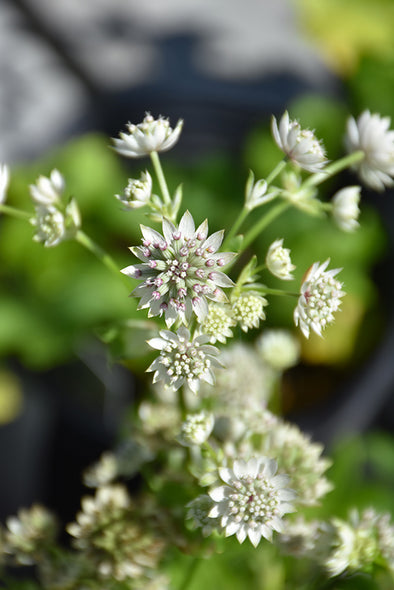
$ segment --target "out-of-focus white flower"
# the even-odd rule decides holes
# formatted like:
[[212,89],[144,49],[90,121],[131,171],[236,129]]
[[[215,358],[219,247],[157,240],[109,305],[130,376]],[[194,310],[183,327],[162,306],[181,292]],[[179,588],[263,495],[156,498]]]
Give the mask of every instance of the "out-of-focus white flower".
[[283,371],[297,364],[300,353],[300,344],[296,337],[287,330],[277,329],[270,329],[264,331],[257,341],[257,348],[260,353],[263,360],[274,369],[278,371]]
[[208,515],[213,518],[220,518],[226,537],[235,534],[240,544],[248,537],[255,547],[263,537],[271,541],[273,531],[282,532],[283,528],[282,516],[295,510],[290,502],[295,499],[295,492],[287,487],[289,482],[289,477],[285,475],[276,475],[277,465],[276,460],[260,457],[247,460],[235,460],[232,469],[225,467],[219,468],[219,475],[224,484],[210,490],[209,494],[215,504]]
[[221,365],[215,358],[219,353],[217,348],[208,344],[210,336],[202,335],[192,339],[189,330],[182,325],[176,333],[166,330],[160,331],[160,337],[153,338],[147,341],[152,348],[160,351],[160,355],[153,362],[147,370],[149,372],[154,372],[153,383],[160,381],[176,390],[186,383],[193,392],[197,393],[201,380],[214,385],[214,375],[212,371],[213,366],[220,367]]
[[351,153],[360,150],[364,152],[365,157],[361,162],[354,164],[354,168],[365,185],[377,191],[383,191],[386,186],[392,186],[394,183],[394,131],[389,129],[391,121],[390,117],[382,117],[378,114],[371,114],[369,110],[365,110],[358,118],[357,121],[352,117],[348,118],[345,140],[346,149]]
[[266,264],[269,271],[275,276],[283,280],[291,280],[295,277],[290,273],[297,268],[292,264],[290,254],[290,249],[284,248],[283,245],[283,239],[278,239],[273,242],[269,248],[266,257]]
[[186,419],[182,424],[180,433],[177,439],[180,444],[187,446],[202,445],[209,437],[213,429],[214,423],[214,418],[213,414],[203,411],[199,412],[199,413],[187,415]]
[[210,303],[208,306],[208,314],[203,322],[201,326],[202,332],[210,336],[210,341],[213,345],[217,341],[225,343],[227,338],[232,338],[233,336],[232,327],[236,326],[236,322],[233,316],[232,308],[228,304]]
[[40,505],[36,504],[29,509],[21,509],[16,516],[10,516],[6,522],[7,528],[5,531],[5,549],[6,553],[13,555],[17,563],[24,565],[30,565],[40,561],[47,548],[54,542],[57,532],[58,526],[55,518],[47,509]]
[[361,186],[349,186],[338,191],[333,197],[332,202],[333,207],[332,212],[334,219],[337,224],[343,231],[352,232],[359,226],[358,219],[360,211],[359,206]]
[[257,293],[253,292],[245,292],[235,299],[232,306],[233,308],[233,317],[239,324],[242,330],[246,332],[250,329],[259,327],[260,320],[265,320],[266,316],[263,308],[268,305],[268,301],[263,297]]
[[219,302],[228,301],[221,287],[233,287],[233,281],[220,270],[234,258],[235,254],[217,252],[223,240],[223,231],[217,231],[208,238],[208,223],[206,219],[196,230],[192,215],[186,210],[177,228],[167,219],[163,219],[163,235],[148,227],[141,225],[143,240],[141,247],[130,247],[131,252],[143,263],[124,268],[121,272],[133,278],[143,280],[141,284],[134,289],[132,295],[140,298],[139,309],[149,308],[148,317],[156,316],[164,314],[166,323],[169,328],[179,317],[186,324],[194,313],[201,323],[209,313],[207,299]]
[[65,189],[65,183],[64,178],[58,170],[54,169],[50,174],[50,177],[41,176],[37,179],[36,184],[30,185],[30,193],[34,203],[38,205],[49,206],[58,204]]
[[296,326],[299,326],[305,337],[309,339],[310,329],[320,336],[322,336],[322,330],[328,325],[334,321],[334,313],[339,309],[341,302],[341,297],[345,294],[342,290],[342,284],[335,277],[341,269],[334,269],[326,271],[329,261],[329,259],[322,264],[318,262],[314,263],[307,272],[301,287],[301,291],[297,306],[294,311],[294,319]]
[[306,170],[313,173],[321,171],[327,162],[324,148],[321,142],[317,139],[312,131],[302,129],[298,121],[289,119],[288,111],[285,111],[278,125],[275,116],[272,117],[271,126],[273,136],[275,141],[278,146],[293,163]]
[[148,112],[142,122],[136,125],[129,123],[127,125],[128,133],[119,132],[120,139],[113,139],[114,144],[114,148],[118,153],[127,157],[136,158],[144,157],[155,151],[156,152],[166,151],[172,148],[178,140],[183,126],[183,120],[179,119],[175,129],[171,129],[168,119],[161,117],[154,119]]
[[245,208],[250,211],[259,206],[273,199],[276,194],[266,194],[267,188],[267,183],[263,178],[254,183],[254,175],[251,170],[246,184],[245,191]]
[[8,166],[5,164],[0,164],[0,204],[4,203],[6,199],[8,186],[9,184],[10,174]]
[[220,528],[220,519],[215,519],[208,516],[208,515],[214,504],[213,500],[208,495],[204,494],[199,496],[187,504],[188,511],[186,516],[187,520],[190,520],[193,529],[200,528],[203,536],[206,537],[210,535],[214,530]]
[[146,171],[141,173],[140,179],[129,179],[127,187],[126,187],[123,195],[115,195],[115,197],[121,201],[126,207],[131,209],[143,207],[149,202],[152,194],[152,178],[148,171]]
[[45,205],[37,204],[35,208],[36,213],[35,217],[31,219],[31,224],[36,227],[36,232],[32,240],[43,243],[45,247],[54,247],[63,241],[74,237],[81,223],[79,210],[75,200],[71,200],[63,212],[53,205]]

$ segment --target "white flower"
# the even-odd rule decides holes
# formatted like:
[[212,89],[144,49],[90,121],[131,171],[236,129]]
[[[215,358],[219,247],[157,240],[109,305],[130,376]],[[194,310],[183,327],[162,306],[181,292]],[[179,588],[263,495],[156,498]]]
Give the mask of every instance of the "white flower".
[[21,509],[16,516],[9,516],[6,522],[7,528],[4,535],[5,539],[5,551],[13,556],[17,563],[24,565],[30,565],[40,561],[48,548],[54,541],[57,533],[57,522],[55,518],[47,509],[40,505],[36,504],[28,509]]
[[300,167],[312,173],[320,171],[326,165],[327,161],[324,148],[319,140],[317,139],[312,131],[301,129],[300,125],[297,121],[289,119],[287,110],[281,118],[278,126],[276,119],[273,115],[272,119],[271,126],[274,139],[279,148],[283,151],[288,158]]
[[254,175],[251,170],[246,184],[245,191],[245,207],[250,211],[259,206],[273,199],[275,195],[273,194],[266,194],[267,188],[267,182],[263,179],[258,180],[255,184],[254,179]]
[[269,271],[275,276],[283,280],[291,280],[295,277],[290,273],[297,268],[292,264],[290,256],[290,249],[284,248],[283,245],[283,239],[278,239],[272,243],[268,250],[265,262]]
[[160,337],[153,338],[147,341],[152,348],[160,351],[159,357],[155,359],[147,370],[149,372],[154,372],[153,383],[160,381],[176,390],[186,383],[193,392],[197,393],[201,380],[214,385],[214,375],[212,371],[213,366],[220,367],[221,365],[215,358],[219,353],[218,348],[205,343],[209,342],[209,336],[203,335],[191,339],[189,330],[182,325],[176,333],[166,330],[160,331]]
[[260,320],[265,320],[266,316],[263,308],[268,305],[268,301],[263,297],[257,293],[251,292],[247,292],[240,295],[233,303],[233,318],[239,323],[242,330],[246,332],[250,329],[259,327]]
[[300,346],[298,341],[293,334],[286,330],[276,329],[270,329],[263,332],[257,342],[257,347],[263,360],[274,369],[278,371],[283,371],[297,364],[300,353]]
[[219,468],[219,475],[224,484],[210,490],[209,494],[215,504],[208,515],[213,518],[221,517],[221,525],[225,531],[226,537],[235,534],[240,544],[248,537],[256,548],[262,537],[272,541],[272,531],[283,532],[283,526],[282,516],[295,510],[290,502],[295,499],[295,492],[287,487],[290,479],[285,475],[275,475],[277,470],[276,460],[260,457],[247,460],[235,460],[232,469],[225,467]]
[[120,139],[112,139],[115,145],[115,149],[118,153],[127,157],[136,158],[144,157],[154,151],[159,152],[168,150],[174,146],[178,140],[183,126],[183,120],[179,120],[174,130],[170,126],[168,119],[161,117],[154,119],[148,112],[142,123],[136,125],[129,123],[127,124],[128,134],[123,132],[119,133]]
[[81,221],[79,211],[75,201],[72,199],[63,212],[55,206],[38,204],[35,208],[36,215],[31,220],[31,224],[38,228],[33,238],[34,241],[41,242],[47,247],[54,247],[63,241],[74,237],[76,232],[80,226]]
[[4,203],[6,199],[7,191],[9,183],[10,175],[8,166],[5,164],[0,164],[0,204]]
[[329,263],[329,259],[322,264],[318,262],[314,263],[307,273],[302,284],[300,296],[294,312],[294,319],[296,326],[299,326],[305,337],[309,339],[310,329],[320,336],[322,335],[322,330],[328,325],[334,321],[334,313],[339,309],[341,302],[341,297],[345,294],[342,290],[342,284],[334,278],[341,269],[326,270]]
[[352,232],[359,226],[358,219],[360,211],[359,208],[360,195],[361,187],[357,186],[349,186],[338,191],[334,196],[332,200],[333,208],[332,213],[336,223],[343,231]]
[[58,204],[64,191],[65,186],[65,182],[63,177],[58,170],[54,169],[50,174],[50,177],[40,176],[34,185],[30,185],[30,193],[34,203],[39,205],[48,206]]
[[213,345],[217,341],[225,343],[227,338],[232,338],[233,334],[231,327],[236,326],[236,322],[233,316],[232,309],[228,304],[212,303],[208,307],[208,313],[201,326],[202,332],[206,334],[210,335],[210,341]]
[[188,511],[186,516],[186,520],[190,520],[193,529],[201,528],[202,535],[205,537],[209,536],[213,531],[220,527],[220,520],[211,518],[208,515],[214,504],[212,500],[208,495],[204,494],[199,496],[187,504]]
[[148,227],[141,225],[143,240],[141,247],[130,247],[131,252],[143,263],[124,268],[121,272],[133,278],[143,280],[141,284],[134,289],[132,295],[140,298],[139,309],[149,308],[148,317],[156,316],[164,314],[168,328],[179,318],[186,324],[194,313],[197,317],[198,321],[202,322],[208,314],[208,299],[220,302],[228,301],[221,287],[232,287],[233,281],[220,270],[234,258],[234,253],[217,253],[223,239],[223,231],[218,231],[208,237],[208,223],[206,219],[196,230],[192,215],[187,210],[177,227],[167,219],[163,219],[163,235]]
[[140,179],[129,179],[127,187],[125,188],[124,195],[114,195],[128,208],[139,208],[148,204],[152,194],[152,178],[148,171],[146,171],[141,173]]
[[203,411],[199,412],[199,413],[187,415],[186,419],[182,424],[180,433],[177,439],[179,443],[185,446],[202,445],[209,437],[213,429],[214,423],[214,418],[213,414]]
[[362,150],[365,156],[362,161],[354,165],[363,183],[367,186],[377,191],[383,191],[386,186],[392,186],[394,183],[393,179],[394,175],[394,131],[389,129],[391,120],[390,117],[382,117],[378,114],[371,114],[369,110],[366,110],[358,117],[357,122],[352,116],[348,120],[345,141],[346,149],[351,153],[355,151]]

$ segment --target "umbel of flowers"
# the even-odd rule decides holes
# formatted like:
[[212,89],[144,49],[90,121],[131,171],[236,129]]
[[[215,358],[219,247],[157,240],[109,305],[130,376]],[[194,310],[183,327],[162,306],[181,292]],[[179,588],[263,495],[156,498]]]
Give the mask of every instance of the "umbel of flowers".
[[[145,167],[138,178],[130,178],[122,195],[114,195],[125,211],[144,209],[156,227],[141,225],[141,243],[130,247],[134,262],[120,271],[118,264],[84,232],[76,198],[68,199],[66,181],[57,169],[30,186],[33,212],[19,210],[7,203],[11,175],[8,167],[0,164],[0,212],[30,222],[34,227],[33,239],[48,248],[60,246],[64,240],[74,240],[98,257],[117,278],[134,285],[131,295],[138,299],[138,309],[147,315],[156,331],[146,342],[146,353],[155,356],[146,364],[147,380],[126,434],[116,449],[106,452],[84,472],[84,483],[95,491],[81,499],[81,510],[66,528],[70,538],[69,547],[57,542],[58,526],[55,516],[39,505],[24,509],[0,528],[0,564],[36,565],[40,584],[43,589],[64,588],[127,590],[166,590],[174,587],[164,568],[177,549],[198,559],[225,547],[225,538],[231,536],[254,547],[274,542],[285,553],[315,564],[313,588],[325,587],[327,578],[381,569],[394,576],[394,529],[389,516],[371,509],[352,512],[348,518],[309,519],[308,507],[318,507],[333,487],[326,474],[332,462],[323,453],[323,446],[270,410],[279,407],[277,398],[284,372],[299,362],[300,339],[322,334],[335,319],[345,293],[338,268],[330,268],[330,258],[322,262],[311,259],[299,286],[293,287],[296,264],[285,236],[277,236],[264,253],[255,248],[255,240],[286,208],[295,207],[306,214],[330,215],[340,231],[357,231],[361,185],[342,186],[328,203],[319,199],[319,185],[349,167],[368,188],[380,191],[394,183],[394,135],[388,118],[365,111],[357,119],[349,118],[344,141],[348,154],[339,160],[329,161],[322,141],[285,112],[279,121],[272,117],[272,137],[284,157],[266,178],[256,179],[250,171],[240,212],[232,226],[209,233],[207,220],[195,221],[191,211],[182,209],[182,186],[170,190],[158,155],[177,145],[184,124],[180,119],[173,130],[168,119],[147,114],[141,123],[131,124],[112,142],[115,152],[129,158],[150,158],[153,174]],[[293,330],[264,327],[272,296],[286,296],[294,301]],[[193,577],[194,566],[188,568],[180,588],[186,590]],[[125,483],[138,475],[138,486],[131,494]],[[270,277],[283,282],[286,288],[270,288]],[[302,580],[302,588],[309,589],[308,580]]]

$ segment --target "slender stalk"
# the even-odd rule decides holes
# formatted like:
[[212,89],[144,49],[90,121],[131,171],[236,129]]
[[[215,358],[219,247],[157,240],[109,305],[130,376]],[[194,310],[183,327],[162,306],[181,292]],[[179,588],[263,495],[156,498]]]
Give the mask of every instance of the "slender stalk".
[[266,178],[267,186],[269,186],[273,180],[277,177],[286,165],[287,163],[287,159],[285,158],[281,160]]
[[301,295],[299,293],[277,289],[269,288],[264,285],[260,286],[262,287],[253,287],[253,290],[257,291],[261,291],[263,295],[285,296],[298,297]]
[[164,174],[158,153],[156,151],[152,151],[150,154],[151,159],[160,187],[164,202],[167,206],[171,204],[171,197],[169,192]]
[[0,204],[0,213],[3,213],[19,219],[29,220],[31,218],[31,214],[30,214],[26,212],[4,204]]
[[270,223],[290,206],[290,203],[286,201],[283,201],[273,207],[257,221],[255,225],[247,232],[242,243],[242,250],[243,252]]
[[118,266],[109,254],[106,252],[98,245],[85,233],[81,230],[78,230],[75,237],[76,241],[96,256],[96,258],[102,262],[110,271],[116,273],[117,276],[122,278],[123,282],[127,285],[128,289],[130,288],[129,282],[125,275],[121,274]]
[[187,588],[190,584],[196,571],[200,564],[202,560],[200,557],[194,557],[190,564],[188,568],[185,576],[184,579],[179,588],[179,590],[186,590]]
[[186,418],[188,411],[187,406],[184,389],[185,388],[181,387],[178,390],[178,401],[182,419],[184,421]]
[[316,186],[320,184],[326,180],[330,177],[360,161],[364,160],[365,154],[363,151],[359,150],[340,159],[326,166],[323,171],[312,175],[305,181],[304,186]]
[[243,208],[240,214],[235,221],[229,232],[226,237],[222,245],[222,249],[224,252],[238,231],[244,221],[248,215],[250,211],[248,209],[244,208]]

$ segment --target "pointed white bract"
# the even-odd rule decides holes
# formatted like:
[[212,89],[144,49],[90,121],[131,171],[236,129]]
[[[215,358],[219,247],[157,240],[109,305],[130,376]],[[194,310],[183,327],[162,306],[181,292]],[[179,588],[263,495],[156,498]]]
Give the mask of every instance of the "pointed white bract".
[[141,173],[140,179],[129,179],[128,184],[124,191],[124,195],[114,195],[125,207],[133,209],[142,207],[148,204],[152,194],[152,178],[148,171],[146,171]]
[[348,118],[345,139],[345,143],[347,150],[351,153],[360,150],[364,152],[364,159],[353,167],[357,172],[362,182],[368,187],[377,191],[384,191],[386,187],[394,185],[394,130],[390,130],[390,125],[391,121],[390,117],[382,117],[378,114],[371,114],[369,110],[366,110],[358,117],[357,121],[352,117]]
[[208,344],[210,336],[202,335],[192,339],[189,330],[182,325],[176,333],[166,330],[160,331],[160,336],[148,340],[148,344],[153,348],[160,351],[160,354],[147,369],[148,372],[154,372],[153,383],[162,381],[165,386],[171,387],[175,390],[179,389],[183,384],[187,384],[194,393],[198,392],[201,381],[214,385],[214,377],[213,368],[222,366],[216,358],[219,353],[217,348]]
[[0,204],[4,203],[6,199],[8,186],[9,184],[10,175],[8,166],[5,164],[0,164]]
[[341,302],[341,297],[345,294],[342,290],[342,284],[334,277],[339,273],[341,269],[326,270],[329,263],[329,259],[322,264],[318,262],[314,263],[307,273],[301,287],[301,292],[294,313],[294,319],[296,326],[299,326],[305,337],[309,339],[311,329],[321,337],[323,329],[334,321],[334,313],[339,309]]
[[136,125],[129,123],[127,125],[128,133],[120,132],[119,135],[120,139],[116,138],[113,139],[114,149],[121,155],[132,158],[138,158],[146,156],[153,152],[160,152],[169,150],[175,145],[179,138],[183,125],[183,120],[179,119],[175,129],[171,129],[168,119],[161,117],[154,119],[148,112],[142,122]]
[[348,232],[352,232],[356,230],[359,225],[358,220],[360,212],[359,206],[361,186],[349,186],[337,191],[332,200],[333,209],[332,210],[332,214],[336,223],[341,230]]
[[63,177],[58,170],[55,169],[51,172],[49,177],[41,176],[38,178],[35,185],[30,185],[30,193],[34,203],[38,205],[48,206],[55,205],[59,203],[65,188],[65,182]]
[[291,280],[295,277],[291,274],[296,267],[292,264],[290,254],[290,249],[284,248],[283,245],[283,239],[278,239],[273,242],[269,248],[266,257],[266,264],[269,271],[278,278],[284,280]]
[[221,270],[235,257],[233,253],[217,253],[223,239],[223,231],[217,231],[208,238],[208,224],[206,219],[196,230],[192,215],[187,210],[177,227],[165,218],[163,222],[163,235],[148,227],[141,226],[143,237],[142,246],[129,248],[142,263],[126,267],[121,272],[135,279],[143,281],[131,294],[140,298],[139,309],[148,308],[149,317],[164,315],[168,328],[179,318],[186,325],[194,313],[200,323],[208,314],[208,300],[222,302],[228,300],[221,287],[232,287],[234,282]]
[[219,468],[219,475],[224,484],[210,490],[209,495],[215,503],[209,514],[210,518],[220,518],[220,522],[226,536],[235,535],[241,544],[248,537],[255,548],[263,537],[271,542],[273,531],[282,532],[284,528],[282,518],[286,513],[293,512],[294,508],[291,502],[295,499],[296,495],[294,491],[288,488],[289,479],[288,475],[276,475],[277,469],[277,464],[275,460],[264,457],[260,457],[247,460],[235,460],[232,468],[225,467]]
[[272,116],[271,127],[272,133],[275,141],[278,146],[290,160],[301,168],[313,173],[321,171],[328,162],[323,145],[315,136],[313,132],[307,129],[302,129],[297,120],[290,120],[288,112],[286,110],[278,124],[276,118]]

